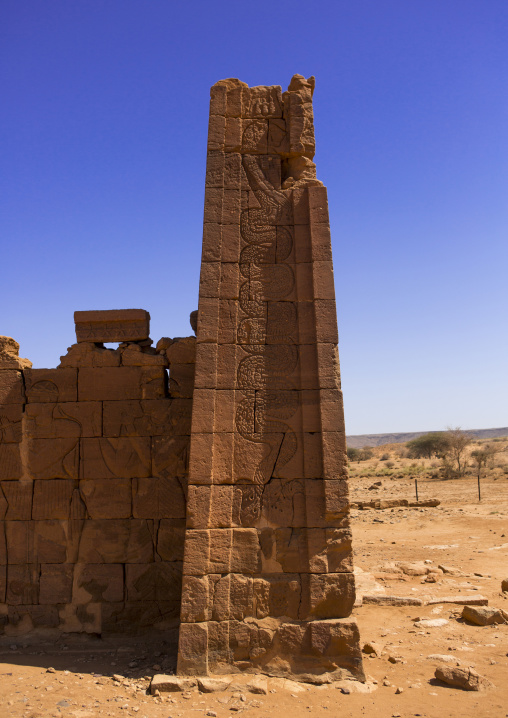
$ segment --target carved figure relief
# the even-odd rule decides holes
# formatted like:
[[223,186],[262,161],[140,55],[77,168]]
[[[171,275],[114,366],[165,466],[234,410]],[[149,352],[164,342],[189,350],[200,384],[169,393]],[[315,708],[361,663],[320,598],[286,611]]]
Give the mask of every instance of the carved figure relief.
[[282,218],[291,214],[291,201],[288,194],[274,188],[264,175],[257,156],[243,155],[243,164],[250,186],[260,206],[243,210],[240,219],[241,236],[244,243],[240,257],[240,270],[243,280],[240,288],[239,303],[244,315],[238,326],[238,341],[247,355],[240,361],[237,371],[237,386],[245,396],[236,410],[236,429],[247,442],[266,444],[266,454],[255,469],[253,478],[239,477],[241,483],[253,483],[243,494],[241,513],[242,524],[248,526],[260,518],[261,499],[265,486],[294,455],[297,448],[297,437],[287,422],[298,410],[298,394],[288,377],[294,372],[298,362],[298,348],[295,342],[297,324],[296,305],[286,299],[293,291],[295,279],[292,267],[286,261],[292,252],[293,238],[288,226],[279,226]]

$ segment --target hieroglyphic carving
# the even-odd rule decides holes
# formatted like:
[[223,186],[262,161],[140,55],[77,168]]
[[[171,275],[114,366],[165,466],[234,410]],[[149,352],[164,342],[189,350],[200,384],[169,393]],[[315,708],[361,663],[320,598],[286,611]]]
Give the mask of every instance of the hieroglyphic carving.
[[236,427],[241,436],[249,442],[267,444],[267,453],[255,469],[253,477],[239,477],[241,482],[252,481],[252,486],[244,492],[241,513],[242,525],[251,525],[259,518],[264,487],[273,475],[292,458],[297,448],[296,434],[284,420],[292,417],[298,409],[298,394],[288,377],[293,373],[298,362],[298,350],[294,336],[297,327],[295,303],[286,300],[293,290],[295,281],[293,269],[286,261],[292,251],[293,239],[289,228],[278,225],[282,215],[291,213],[291,201],[287,194],[274,188],[264,175],[258,159],[251,155],[243,155],[243,166],[251,188],[259,204],[259,208],[247,208],[242,211],[240,221],[241,236],[245,244],[240,254],[240,271],[244,280],[240,286],[239,303],[244,315],[238,326],[238,341],[247,355],[241,359],[237,371],[237,386],[245,396],[236,410]]

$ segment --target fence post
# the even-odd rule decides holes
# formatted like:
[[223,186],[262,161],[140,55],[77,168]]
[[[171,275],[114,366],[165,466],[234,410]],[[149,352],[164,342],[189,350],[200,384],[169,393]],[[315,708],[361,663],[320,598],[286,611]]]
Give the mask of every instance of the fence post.
[[480,478],[480,472],[478,472],[477,482],[478,484],[478,500],[481,501],[481,495]]
[[417,478],[415,478],[415,484],[416,500],[417,504],[419,502],[418,495],[418,491]]

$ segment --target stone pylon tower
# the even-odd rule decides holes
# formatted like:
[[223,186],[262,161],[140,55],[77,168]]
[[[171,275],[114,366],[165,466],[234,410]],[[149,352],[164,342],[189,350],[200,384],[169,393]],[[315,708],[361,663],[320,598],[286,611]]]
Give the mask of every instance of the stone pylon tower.
[[363,678],[358,629],[350,616],[355,596],[349,516],[347,463],[337,347],[338,337],[326,188],[316,178],[312,99],[314,80],[295,75],[285,93],[277,86],[250,87],[236,79],[222,80],[211,88],[202,261],[200,282],[195,385],[193,406],[178,673],[207,674],[242,671],[289,675],[310,681],[316,676]]

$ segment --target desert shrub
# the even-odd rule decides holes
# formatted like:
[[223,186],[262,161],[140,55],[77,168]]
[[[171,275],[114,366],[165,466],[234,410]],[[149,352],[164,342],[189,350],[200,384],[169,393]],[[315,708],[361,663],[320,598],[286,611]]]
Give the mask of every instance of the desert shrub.
[[394,462],[392,461],[387,461],[385,465],[388,469],[390,469],[394,467]]
[[347,455],[349,460],[358,462],[367,460],[373,458],[373,452],[368,448],[361,448],[363,449],[355,448],[347,448]]
[[390,454],[388,453],[383,453],[380,459],[382,461],[386,461],[390,459]]

